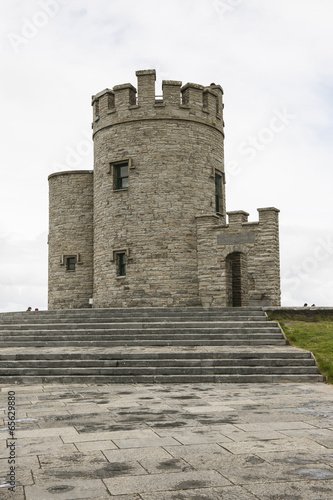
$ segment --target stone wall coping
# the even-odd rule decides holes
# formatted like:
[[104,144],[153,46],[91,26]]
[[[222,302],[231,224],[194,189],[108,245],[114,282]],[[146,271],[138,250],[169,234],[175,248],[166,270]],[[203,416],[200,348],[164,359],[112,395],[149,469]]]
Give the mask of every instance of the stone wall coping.
[[199,90],[203,90],[206,88],[202,85],[193,83],[189,82],[188,81],[181,89],[182,92],[188,88],[194,88]]
[[268,306],[263,308],[264,311],[272,312],[276,311],[277,312],[309,312],[313,311],[314,312],[318,311],[319,312],[325,311],[332,312],[333,314],[333,307],[320,307],[315,306],[311,307],[312,306],[302,307],[303,306],[298,307],[278,306]]
[[93,170],[72,170],[70,171],[64,171],[58,172],[51,174],[48,176],[48,180],[53,177],[62,175],[79,174],[93,174]]
[[156,70],[154,69],[148,69],[146,70],[137,70],[136,72],[136,76],[153,75],[157,76],[156,75]]
[[136,92],[137,92],[137,89],[130,83],[127,83],[123,84],[116,85],[113,87],[113,91],[121,90],[129,88],[130,89]]
[[227,214],[228,215],[243,214],[241,215],[249,216],[249,213],[246,212],[242,210],[239,210],[235,211],[228,211]]
[[[227,229],[232,226],[229,225],[231,224],[221,224],[217,225],[213,225],[212,229],[217,230],[223,229]],[[241,226],[245,227],[258,226],[260,225],[259,221],[254,221],[250,222],[242,223]],[[220,218],[219,216],[211,215],[207,214],[205,215],[198,215],[194,217],[197,218],[204,218],[211,217]]]
[[162,83],[162,87],[166,85],[176,86],[180,86],[182,85],[182,81],[167,80],[163,80]]
[[285,316],[287,321],[290,316],[290,318],[301,321],[316,321],[317,318],[324,318],[332,320],[333,318],[333,307],[318,307],[314,306],[298,307],[271,306],[270,306],[264,306],[263,309],[266,314],[279,315]]
[[104,95],[107,94],[113,95],[114,93],[112,89],[106,88],[99,92],[94,95],[92,95],[92,103],[93,105],[95,101]]
[[257,210],[258,212],[265,211],[271,211],[280,212],[280,210],[274,207],[266,207],[264,208],[258,208]]
[[209,93],[210,94],[214,96],[216,96],[216,92],[210,87],[204,87],[203,92],[205,94]]
[[221,85],[212,84],[208,87],[206,87],[211,89],[214,90],[219,90],[223,93],[222,94],[224,93],[223,89]]

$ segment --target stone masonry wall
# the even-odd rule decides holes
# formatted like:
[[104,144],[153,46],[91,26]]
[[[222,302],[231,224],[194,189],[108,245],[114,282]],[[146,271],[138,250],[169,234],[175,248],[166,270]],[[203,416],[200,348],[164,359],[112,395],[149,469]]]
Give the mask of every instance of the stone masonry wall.
[[[155,71],[138,71],[138,104],[136,104],[136,89],[129,84],[117,86],[93,97],[94,119],[94,307],[200,305],[198,290],[195,216],[203,211],[215,214],[215,171],[223,173],[223,144],[222,89],[218,86],[206,89],[200,85],[188,84],[181,89],[181,82],[163,81],[163,101],[155,101]],[[113,163],[124,159],[130,161],[128,189],[116,190],[114,183]],[[125,251],[127,256],[127,271],[125,277],[117,276],[116,255],[117,251]],[[225,199],[223,186],[223,200],[219,222],[225,221]]]
[[198,254],[198,270],[200,297],[203,306],[231,306],[231,299],[232,293],[228,257],[236,252],[241,254],[241,276],[243,291],[242,306],[257,306],[280,305],[280,280],[278,210],[274,208],[259,208],[259,222],[248,222],[248,214],[242,211],[228,212],[229,218],[229,225],[220,225],[217,218],[205,215],[197,216]]
[[[163,98],[155,96],[155,70],[137,71],[137,88],[128,83],[104,90],[93,96],[94,173],[87,171],[60,172],[49,176],[50,198],[49,220],[49,309],[89,307],[89,299],[93,297],[93,307],[178,306],[280,306],[280,283],[278,210],[274,208],[259,208],[259,222],[248,222],[248,213],[240,211],[226,213],[224,173],[224,156],[223,89],[218,85],[207,86],[168,80],[162,82]],[[116,182],[117,168],[125,162],[128,166],[128,183],[120,189]],[[126,274],[119,272],[119,253],[126,257]],[[75,258],[75,271],[67,268],[66,262],[69,257]],[[221,197],[219,213],[216,213],[216,189]]]
[[[93,283],[93,174],[88,171],[58,172],[49,176],[49,254],[48,305],[49,309],[63,309],[89,307],[89,299],[92,295]],[[76,257],[76,265],[75,272],[66,269],[66,257]]]

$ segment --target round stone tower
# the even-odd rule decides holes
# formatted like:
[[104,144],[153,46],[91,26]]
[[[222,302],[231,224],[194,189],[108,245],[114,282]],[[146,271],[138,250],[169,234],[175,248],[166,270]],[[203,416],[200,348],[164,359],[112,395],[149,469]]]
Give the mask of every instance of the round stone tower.
[[49,309],[88,308],[89,299],[92,295],[93,283],[93,173],[88,171],[66,171],[49,175],[49,235],[48,239],[49,247],[49,276],[48,283],[49,287],[48,304]]
[[199,296],[196,217],[202,214],[217,216],[220,224],[225,224],[226,218],[224,183],[222,89],[219,85],[212,84],[207,87],[190,83],[183,85],[177,81],[162,81],[163,96],[155,97],[155,69],[136,72],[138,80],[137,89],[130,84],[119,85],[96,94],[92,99],[94,111],[93,126],[94,150],[94,198],[93,219],[94,262],[93,307],[202,305]]

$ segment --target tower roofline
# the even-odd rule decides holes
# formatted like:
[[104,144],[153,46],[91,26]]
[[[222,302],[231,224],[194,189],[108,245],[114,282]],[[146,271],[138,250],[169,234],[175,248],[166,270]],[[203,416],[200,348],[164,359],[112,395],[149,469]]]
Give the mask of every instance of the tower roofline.
[[48,176],[48,180],[53,177],[64,175],[81,174],[93,174],[93,170],[72,170],[68,171],[62,171],[53,173]]
[[188,119],[197,120],[215,127],[223,132],[223,88],[219,85],[213,84],[205,86],[189,82],[182,86],[182,82],[174,80],[162,80],[162,96],[155,96],[156,71],[152,69],[140,70],[136,72],[137,80],[137,89],[130,83],[115,85],[112,89],[107,88],[92,96],[92,104],[94,109],[93,120],[93,133],[117,123],[129,120],[139,120],[153,118]]

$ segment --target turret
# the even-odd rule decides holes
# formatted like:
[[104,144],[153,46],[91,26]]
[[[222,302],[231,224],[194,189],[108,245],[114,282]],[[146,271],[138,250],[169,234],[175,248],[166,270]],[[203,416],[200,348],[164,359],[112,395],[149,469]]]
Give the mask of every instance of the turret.
[[183,86],[181,81],[162,80],[162,88],[163,94],[162,99],[157,100],[155,94],[155,86],[156,74],[155,70],[141,70],[136,72],[137,80],[137,89],[130,83],[115,86],[111,89],[106,89],[92,96],[93,114],[93,132],[95,133],[103,128],[124,120],[137,119],[152,117],[160,118],[174,116],[180,119],[201,121],[223,132],[223,90],[221,86],[213,84],[207,87],[189,82]]
[[129,83],[114,86],[93,96],[94,178],[94,307],[150,305],[199,305],[198,289],[195,216],[203,212],[217,216],[221,223],[226,222],[223,149],[222,87],[214,84],[207,87],[192,83],[182,86],[182,82],[174,80],[163,80],[162,85],[163,95],[156,97],[155,92],[156,70],[141,70],[136,72],[137,80],[137,89]]

